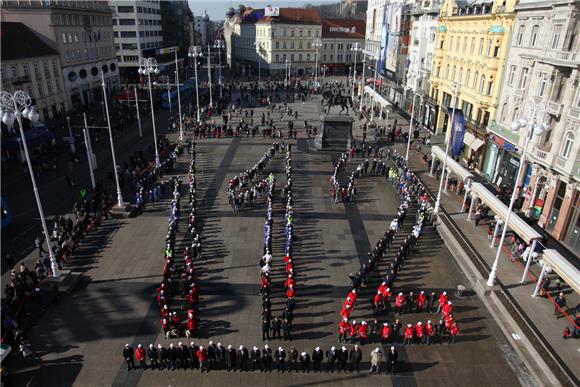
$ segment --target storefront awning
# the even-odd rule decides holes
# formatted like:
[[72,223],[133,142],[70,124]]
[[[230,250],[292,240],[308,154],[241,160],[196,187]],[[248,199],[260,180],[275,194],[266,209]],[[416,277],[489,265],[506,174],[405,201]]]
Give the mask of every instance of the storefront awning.
[[580,270],[579,270],[556,250],[552,249],[547,249],[543,251],[543,261],[550,266],[576,293],[580,294]]
[[[472,179],[473,175],[465,168],[455,161],[452,157],[448,155],[447,158],[446,167],[464,181],[468,179]],[[433,157],[443,161],[445,157],[445,151],[438,146],[432,146],[431,151]]]
[[[502,202],[490,191],[481,183],[473,183],[471,187],[471,192],[475,195],[493,211],[493,213],[505,221],[508,211],[508,207]],[[507,227],[511,229],[515,232],[529,245],[533,240],[541,240],[542,236],[516,214],[512,213],[510,217],[510,222]]]
[[392,106],[392,104],[385,99],[385,98],[375,91],[372,87],[368,86],[364,86],[364,91],[373,97],[377,103],[384,107]]
[[466,145],[474,151],[477,151],[480,147],[484,145],[484,141],[478,138],[468,131],[465,131],[464,140],[464,144]]

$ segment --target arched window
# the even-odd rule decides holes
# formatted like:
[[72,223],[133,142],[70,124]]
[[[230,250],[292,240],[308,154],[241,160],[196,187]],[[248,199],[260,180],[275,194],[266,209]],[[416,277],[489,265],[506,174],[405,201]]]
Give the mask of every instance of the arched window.
[[470,74],[471,74],[469,69],[468,68],[466,75],[466,79],[465,84],[469,87],[470,78]]
[[448,79],[449,79],[449,72],[450,68],[449,63],[446,67],[445,78]]
[[453,66],[452,73],[452,75],[451,80],[454,81],[455,81],[456,73],[456,66]]
[[514,110],[512,118],[512,122],[514,121],[518,118],[520,117],[518,115],[519,111],[519,107],[516,107]]
[[575,139],[573,132],[568,132],[565,137],[563,144],[561,153],[561,157],[568,159],[574,147]]
[[478,80],[479,78],[479,74],[480,73],[476,72],[474,77],[473,82],[472,88],[475,89],[476,89]]
[[460,68],[459,72],[459,76],[458,81],[460,83],[462,82],[463,72],[463,68]]
[[502,110],[501,121],[502,123],[506,123],[506,119],[507,115],[508,106],[507,102],[502,105]]
[[482,75],[481,79],[480,88],[479,92],[482,94],[483,94],[485,86],[485,75]]

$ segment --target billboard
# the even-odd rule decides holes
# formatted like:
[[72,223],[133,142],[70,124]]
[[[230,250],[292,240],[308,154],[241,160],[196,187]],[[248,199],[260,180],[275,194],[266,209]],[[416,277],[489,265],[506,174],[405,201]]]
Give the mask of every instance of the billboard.
[[388,38],[386,39],[385,52],[385,59],[384,68],[392,72],[396,72],[397,68],[399,49],[400,42],[399,39],[399,34],[401,30],[402,14],[402,7],[390,6],[387,11],[387,27]]
[[270,5],[269,5],[265,8],[265,12],[264,13],[266,17],[279,17],[280,14],[279,7],[273,7]]
[[463,145],[466,128],[464,115],[461,109],[454,109],[455,111],[453,115],[452,130],[451,137],[452,135],[452,156],[460,156]]

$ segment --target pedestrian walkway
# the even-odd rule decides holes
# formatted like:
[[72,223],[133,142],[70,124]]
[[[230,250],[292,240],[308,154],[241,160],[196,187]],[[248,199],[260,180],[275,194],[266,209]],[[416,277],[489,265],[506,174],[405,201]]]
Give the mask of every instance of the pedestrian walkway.
[[[561,290],[565,291],[567,298],[567,316],[558,318],[554,314],[554,299],[560,290],[552,289],[546,298],[532,297],[541,269],[540,265],[532,264],[527,277],[521,284],[525,263],[520,260],[511,261],[511,245],[504,245],[503,250],[500,258],[497,277],[515,300],[526,315],[556,353],[561,357],[561,361],[570,368],[577,378],[580,376],[580,369],[573,364],[578,364],[578,355],[580,348],[575,339],[565,340],[561,337],[565,327],[573,328],[580,299],[579,295],[564,285]],[[489,222],[493,221],[493,217],[475,226],[475,221],[467,221],[467,214],[461,211],[464,195],[449,191],[442,193],[441,206],[489,266],[493,265],[497,250],[497,241],[492,248],[487,231]],[[410,151],[410,168],[417,173],[420,178],[433,195],[437,195],[440,181],[434,176],[430,176],[427,167],[423,165],[422,157],[426,153],[431,160],[430,146],[425,146],[419,153],[414,146]],[[379,126],[391,124],[397,118],[404,132],[409,130],[408,121],[399,112],[390,113],[389,123],[381,119],[375,119]],[[405,155],[407,143],[397,143],[390,147]],[[554,241],[549,246],[554,249]]]

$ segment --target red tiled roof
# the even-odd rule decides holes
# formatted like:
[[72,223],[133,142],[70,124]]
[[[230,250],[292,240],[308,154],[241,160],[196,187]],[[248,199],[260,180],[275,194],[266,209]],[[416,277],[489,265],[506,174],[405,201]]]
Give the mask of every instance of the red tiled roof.
[[322,21],[322,38],[332,38],[355,39],[365,39],[365,34],[366,24],[365,20],[351,19],[334,19],[324,18]]
[[316,9],[312,8],[280,8],[280,16],[274,17],[265,17],[258,21],[258,23],[273,23],[296,24],[321,24],[322,20],[319,15]]

